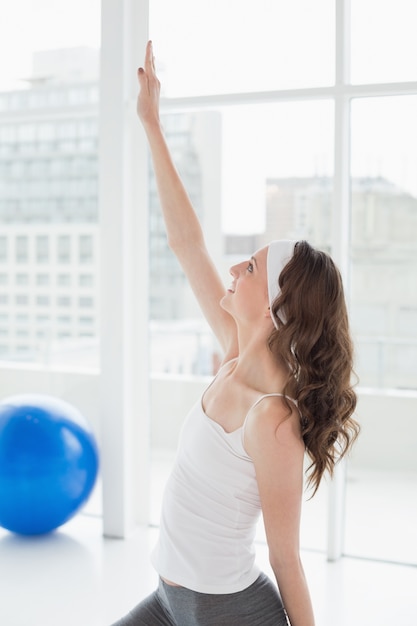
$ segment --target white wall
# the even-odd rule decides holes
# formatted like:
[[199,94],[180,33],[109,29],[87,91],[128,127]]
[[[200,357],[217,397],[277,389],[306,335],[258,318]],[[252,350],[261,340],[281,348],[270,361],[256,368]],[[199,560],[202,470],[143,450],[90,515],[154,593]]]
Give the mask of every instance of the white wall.
[[38,394],[46,394],[56,396],[74,405],[90,423],[98,439],[100,435],[99,422],[99,392],[98,388],[99,378],[96,373],[76,372],[69,372],[63,369],[44,369],[36,365],[0,363],[0,401],[10,395],[31,393]]
[[357,417],[362,429],[352,454],[352,465],[360,468],[408,471],[417,471],[417,456],[416,452],[417,432],[417,391],[401,391],[393,390],[387,391],[371,389],[361,389],[358,393]]

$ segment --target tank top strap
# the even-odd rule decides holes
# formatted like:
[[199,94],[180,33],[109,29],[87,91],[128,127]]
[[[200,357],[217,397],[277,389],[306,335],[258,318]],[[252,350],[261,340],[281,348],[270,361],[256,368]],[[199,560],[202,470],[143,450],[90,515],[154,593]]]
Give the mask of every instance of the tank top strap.
[[[284,397],[284,394],[280,393],[270,393],[268,394],[264,394],[258,398],[250,408],[247,413],[241,429],[242,442],[243,448],[245,448],[244,439],[245,434],[246,426],[250,412],[254,408],[264,399],[270,397]],[[301,417],[300,411],[298,407],[298,402],[292,398],[287,396],[287,399],[295,405],[300,416]]]
[[[284,394],[280,393],[268,393],[270,394],[265,394],[259,397],[255,402],[250,408],[247,414],[248,415],[252,409],[256,407],[263,399],[270,397],[284,397]],[[298,404],[297,400],[294,399],[288,396],[286,396],[287,399],[295,405],[298,411],[299,411]]]

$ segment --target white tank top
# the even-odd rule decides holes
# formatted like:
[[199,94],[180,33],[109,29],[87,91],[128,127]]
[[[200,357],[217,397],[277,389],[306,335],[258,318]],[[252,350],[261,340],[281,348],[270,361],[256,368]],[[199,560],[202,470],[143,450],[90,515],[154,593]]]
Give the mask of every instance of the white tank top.
[[[190,411],[182,428],[177,455],[172,472],[165,489],[161,515],[159,540],[152,554],[152,562],[159,575],[191,590],[203,593],[224,594],[237,592],[246,588],[256,580],[260,571],[255,562],[254,538],[261,507],[254,465],[244,448],[243,439],[245,423],[238,430],[228,433],[221,426],[206,415],[200,399]],[[261,396],[252,408],[265,397],[283,395],[275,393]]]

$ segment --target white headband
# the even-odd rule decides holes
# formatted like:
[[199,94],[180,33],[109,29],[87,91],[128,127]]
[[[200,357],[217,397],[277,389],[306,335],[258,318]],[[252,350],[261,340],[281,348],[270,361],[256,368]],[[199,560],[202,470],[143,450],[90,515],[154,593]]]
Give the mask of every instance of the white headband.
[[279,277],[284,267],[292,257],[296,241],[292,240],[277,240],[271,242],[268,247],[267,260],[267,269],[268,291],[269,304],[271,311],[271,318],[276,328],[278,328],[277,324],[272,313],[272,305],[274,301],[280,293],[279,282]]

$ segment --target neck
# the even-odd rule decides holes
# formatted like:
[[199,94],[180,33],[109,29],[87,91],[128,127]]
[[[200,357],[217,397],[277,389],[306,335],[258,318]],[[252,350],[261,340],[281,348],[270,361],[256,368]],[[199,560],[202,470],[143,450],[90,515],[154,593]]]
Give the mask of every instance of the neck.
[[239,329],[238,337],[239,339],[239,356],[234,371],[235,374],[252,386],[257,388],[265,392],[271,392],[283,389],[287,378],[287,372],[284,366],[279,364],[274,357],[268,345],[268,340],[270,329],[265,332],[254,333],[253,328],[247,332],[243,329]]

